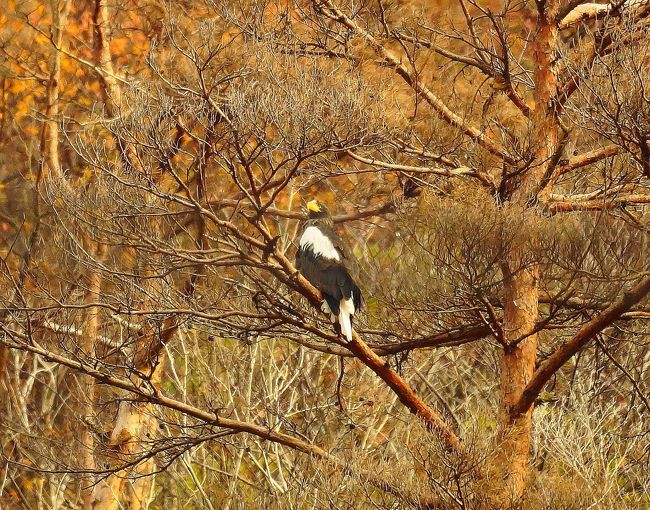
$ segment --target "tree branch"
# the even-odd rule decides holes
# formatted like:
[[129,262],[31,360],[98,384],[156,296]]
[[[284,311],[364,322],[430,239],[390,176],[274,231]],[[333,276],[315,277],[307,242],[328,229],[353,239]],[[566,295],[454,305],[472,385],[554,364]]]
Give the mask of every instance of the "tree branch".
[[[150,403],[164,407],[194,418],[207,424],[239,432],[251,434],[258,437],[325,460],[329,462],[346,473],[353,475],[384,491],[392,494],[413,504],[418,508],[431,508],[438,503],[425,501],[421,498],[407,494],[398,488],[389,484],[372,473],[361,470],[353,470],[346,463],[317,445],[305,441],[294,436],[252,423],[221,417],[216,413],[198,408],[186,403],[162,395],[158,389],[146,384],[139,386],[127,379],[110,375],[90,366],[47,350],[29,341],[27,337],[2,325],[1,327],[5,334],[5,338],[0,338],[0,343],[10,348],[32,353],[47,360],[83,373],[104,384],[130,392]],[[22,339],[21,343],[7,341],[7,337]]]
[[428,429],[435,432],[449,451],[462,452],[463,448],[460,440],[436,412],[432,410],[413,390],[397,372],[390,368],[389,364],[377,355],[361,338],[353,329],[353,340],[348,344],[348,348],[367,366],[374,372],[394,391],[401,403],[407,407],[411,413],[421,418]]
[[[460,439],[451,430],[438,414],[425,403],[396,371],[364,342],[357,332],[353,329],[353,340],[346,345],[356,356],[362,362],[374,372],[394,391],[398,398],[407,408],[411,413],[422,419],[427,429],[435,432],[449,451],[464,452]],[[303,295],[311,304],[319,309],[322,299],[321,293],[300,273],[284,254],[274,251],[273,256],[283,268],[284,274],[290,277],[293,289]],[[271,233],[265,232],[264,235],[270,238]]]
[[[469,176],[476,177],[477,173],[472,169],[468,167],[461,167],[450,169],[435,167],[424,167],[405,165],[385,162],[371,158],[367,158],[349,150],[345,152],[355,160],[369,165],[390,170],[400,171],[423,174],[431,174],[449,177],[460,176]],[[494,183],[491,183],[493,188]]]
[[546,207],[548,212],[554,214],[566,212],[583,211],[597,211],[621,208],[627,205],[642,204],[650,204],[650,194],[626,194],[615,196],[607,196],[600,198],[589,200],[579,201],[565,200],[549,201]]
[[417,339],[410,341],[406,341],[394,344],[388,344],[384,345],[373,343],[368,344],[378,356],[382,356],[400,353],[409,350],[413,350],[423,348],[437,348],[460,345],[483,338],[491,334],[491,330],[488,326],[480,325],[438,334],[425,338]]
[[571,339],[559,348],[536,370],[517,403],[510,410],[510,417],[514,419],[527,411],[533,404],[535,400],[551,377],[570,359],[591,341],[598,333],[618,319],[633,306],[642,300],[650,291],[650,275],[646,275],[640,282],[631,289],[624,293],[622,297],[596,316],[582,327]]
[[[396,209],[394,201],[388,201],[381,204],[354,212],[336,215],[333,218],[334,223],[342,223],[369,218],[375,216],[380,216],[389,213],[395,212]],[[307,215],[303,212],[299,210],[288,210],[269,207],[263,212],[269,215],[286,218],[299,220],[303,220],[307,219]],[[254,207],[248,202],[244,202],[234,199],[213,199],[208,202],[210,209],[219,209],[227,207],[244,207],[249,208]]]
[[398,75],[403,78],[406,83],[431,106],[441,118],[467,135],[478,144],[492,154],[497,156],[510,165],[516,165],[517,161],[501,146],[482,131],[466,122],[463,118],[455,113],[425,85],[421,83],[415,73],[409,70],[395,54],[379,43],[377,39],[346,15],[329,0],[312,0],[313,4],[327,17],[343,25],[358,35],[383,59],[385,64],[393,68]]
[[591,20],[601,17],[607,14],[611,11],[613,6],[610,4],[585,3],[576,6],[567,13],[563,15],[558,25],[559,30],[564,30],[580,23],[584,23]]
[[573,170],[584,167],[604,159],[620,154],[624,150],[620,146],[612,144],[601,148],[572,157],[566,162],[558,168],[557,177],[561,176]]

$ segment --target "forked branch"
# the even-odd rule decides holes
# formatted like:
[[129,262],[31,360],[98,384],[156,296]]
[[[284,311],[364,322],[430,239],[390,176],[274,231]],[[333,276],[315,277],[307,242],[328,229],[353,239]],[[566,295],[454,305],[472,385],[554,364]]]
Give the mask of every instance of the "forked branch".
[[377,39],[339,9],[330,0],[312,0],[318,10],[331,19],[343,25],[363,39],[374,52],[383,59],[385,65],[390,67],[421,97],[430,105],[442,119],[468,136],[479,145],[508,164],[516,165],[517,161],[500,145],[481,130],[470,124],[463,118],[454,112],[424,84],[420,80],[415,73],[407,68],[399,57],[382,45]]

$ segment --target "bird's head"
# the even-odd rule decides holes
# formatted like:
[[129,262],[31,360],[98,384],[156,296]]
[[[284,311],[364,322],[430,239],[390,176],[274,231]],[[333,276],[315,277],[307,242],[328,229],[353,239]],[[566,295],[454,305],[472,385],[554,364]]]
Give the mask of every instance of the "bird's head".
[[309,201],[306,205],[308,216],[310,219],[321,218],[326,218],[330,216],[330,213],[327,207],[316,199]]

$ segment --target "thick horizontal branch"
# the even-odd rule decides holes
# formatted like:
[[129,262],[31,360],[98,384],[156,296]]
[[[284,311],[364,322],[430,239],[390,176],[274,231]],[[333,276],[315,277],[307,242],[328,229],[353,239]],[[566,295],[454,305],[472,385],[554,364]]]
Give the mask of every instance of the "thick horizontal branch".
[[[633,28],[629,23],[625,28],[625,35],[616,38],[612,35],[616,29],[614,24],[604,24],[601,28],[596,30],[593,35],[597,42],[595,50],[580,71],[571,75],[563,86],[559,87],[555,97],[552,101],[560,110],[567,101],[579,88],[583,80],[592,75],[592,67],[596,58],[610,54],[618,48],[631,45],[640,40],[645,32],[647,27],[638,26]],[[625,12],[627,21],[621,21],[618,26],[624,25],[631,20],[637,21],[646,18],[650,15],[650,3],[646,0],[631,0],[616,3],[604,4],[587,4],[585,5],[599,6],[581,13],[579,6],[575,22],[579,23],[600,17],[621,17]]]
[[[407,494],[377,477],[375,474],[361,470],[353,470],[345,462],[318,446],[291,435],[252,423],[221,417],[216,413],[198,408],[186,403],[162,395],[158,389],[149,384],[137,385],[130,380],[112,375],[101,371],[87,364],[76,361],[45,349],[32,343],[27,343],[27,339],[19,333],[4,329],[5,339],[0,338],[0,343],[10,348],[32,353],[42,357],[47,360],[83,373],[90,376],[101,383],[127,391],[150,403],[176,411],[199,420],[207,424],[235,431],[254,435],[264,440],[270,441],[327,461],[343,471],[352,475],[384,491],[395,495],[413,504],[418,508],[430,508],[436,505],[432,502],[424,502],[420,499]],[[26,343],[6,340],[7,338],[19,338]]]
[[[17,311],[30,313],[65,309],[76,310],[95,308],[100,308],[110,310],[113,319],[132,330],[138,332],[143,328],[139,325],[132,323],[119,316],[117,312],[130,316],[190,316],[215,321],[231,317],[241,317],[253,319],[275,318],[270,315],[239,311],[222,312],[218,314],[185,308],[136,309],[124,310],[104,302],[89,302],[81,304],[46,305],[36,308],[0,308],[0,311]],[[391,343],[383,343],[369,342],[368,346],[379,356],[386,356],[419,349],[451,347],[465,344],[486,337],[492,333],[487,326],[470,326],[415,339]],[[330,343],[315,343],[305,338],[299,337],[290,337],[289,340],[300,344],[312,350],[344,357],[356,357],[353,353],[344,347],[345,342],[341,341],[339,345],[331,344],[336,341],[335,335],[327,335],[323,339]],[[80,337],[84,335],[82,331],[71,325],[57,324],[50,321],[46,321],[39,325],[53,332]],[[97,338],[104,344],[117,349],[120,344],[103,335]],[[390,336],[390,332],[369,331],[368,334],[382,334]],[[300,326],[304,329],[305,325]]]
[[581,327],[579,331],[567,342],[555,351],[535,372],[531,380],[525,388],[519,401],[511,408],[510,413],[513,419],[527,411],[533,404],[545,385],[558,370],[570,359],[584,347],[599,333],[618,319],[633,306],[641,301],[650,291],[650,275],[646,275],[640,282],[631,289],[624,293],[622,297]]
[[558,168],[557,177],[561,176],[573,170],[584,167],[610,157],[620,154],[623,150],[620,146],[612,144],[607,146],[572,157],[565,163]]
[[468,176],[476,176],[476,172],[468,167],[461,167],[450,169],[435,167],[428,167],[412,166],[385,162],[371,158],[367,158],[348,150],[346,153],[355,160],[371,166],[382,168],[389,170],[401,171],[422,174],[431,174],[449,177]]
[[[58,324],[51,321],[44,321],[42,324],[43,327],[55,333],[60,333],[66,335],[70,335],[78,337],[84,337],[84,331],[71,325]],[[109,338],[101,335],[97,335],[96,339],[105,345],[112,347],[118,347],[118,344]]]
[[650,204],[650,194],[626,194],[589,200],[581,201],[573,201],[569,200],[557,201],[551,201],[546,205],[546,209],[553,214],[557,213],[579,211],[609,210],[636,204]]
[[[368,346],[379,356],[386,356],[419,349],[451,347],[466,344],[485,337],[491,334],[490,329],[486,326],[474,326],[436,334],[427,337],[419,338],[412,340],[386,344],[373,342],[368,342]],[[356,357],[353,353],[343,346],[343,341],[340,346],[328,344],[317,344],[302,338],[291,338],[290,340],[316,351],[343,357]],[[379,334],[375,330],[369,334]],[[391,333],[386,332],[387,336]],[[364,331],[362,333],[369,333]]]
[[558,22],[558,27],[561,31],[579,24],[588,22],[595,19],[599,19],[608,16],[620,15],[624,10],[637,9],[642,8],[648,4],[648,0],[627,0],[620,2],[613,2],[605,4],[591,3],[585,3],[578,5],[569,12]]
[[389,66],[421,97],[434,109],[443,120],[460,130],[478,144],[492,154],[497,156],[510,165],[517,165],[516,160],[508,154],[506,150],[479,129],[467,123],[465,119],[454,112],[425,85],[421,82],[415,73],[409,70],[395,54],[379,43],[377,39],[346,15],[329,0],[312,0],[315,6],[326,16],[343,25],[366,41],[376,54],[382,58],[385,65]]
[[556,295],[550,292],[541,290],[539,298],[539,303],[548,304],[560,304],[569,308],[577,310],[602,310],[608,307],[611,303],[607,302],[590,300],[570,295]]
[[376,354],[382,356],[395,354],[411,350],[426,348],[437,348],[461,345],[476,340],[489,336],[492,332],[488,326],[475,326],[443,333],[424,338],[392,344],[384,345],[372,343],[368,344]]
[[585,3],[577,6],[564,16],[559,23],[558,27],[561,31],[581,23],[583,23],[605,15],[610,12],[612,5],[608,4]]

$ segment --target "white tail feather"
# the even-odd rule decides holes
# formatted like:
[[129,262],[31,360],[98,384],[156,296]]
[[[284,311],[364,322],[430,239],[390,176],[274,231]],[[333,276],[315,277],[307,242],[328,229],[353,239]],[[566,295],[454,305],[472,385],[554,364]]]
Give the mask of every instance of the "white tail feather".
[[348,299],[344,299],[340,301],[339,322],[340,326],[342,335],[346,338],[348,342],[352,342],[352,332],[351,317],[354,315],[355,311],[354,303],[352,297]]

